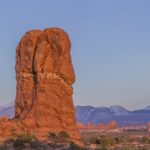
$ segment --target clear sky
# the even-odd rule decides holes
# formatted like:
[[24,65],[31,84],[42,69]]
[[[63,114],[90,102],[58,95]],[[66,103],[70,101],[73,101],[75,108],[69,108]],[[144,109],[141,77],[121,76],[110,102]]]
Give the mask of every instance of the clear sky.
[[130,109],[142,108],[150,104],[150,0],[77,0],[27,0],[23,1],[17,0],[1,0],[0,3],[0,106],[15,99],[16,86],[15,75],[15,49],[22,35],[27,31],[33,29],[42,29],[55,26],[63,28],[67,32],[69,33],[72,43],[72,57],[75,69],[77,79],[74,85],[74,104],[79,105],[108,106],[118,104]]

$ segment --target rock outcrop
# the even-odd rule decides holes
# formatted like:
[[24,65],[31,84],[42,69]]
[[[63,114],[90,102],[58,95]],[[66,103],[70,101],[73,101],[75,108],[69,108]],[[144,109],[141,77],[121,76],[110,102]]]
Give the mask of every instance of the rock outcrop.
[[150,122],[148,122],[147,125],[147,131],[149,131],[150,133]]
[[61,29],[57,28],[50,28],[43,31],[39,30],[33,30],[25,34],[22,38],[16,50],[16,75],[17,85],[15,107],[15,119],[25,125],[28,129],[32,130],[36,130],[44,132],[55,132],[64,131],[68,132],[72,139],[79,139],[79,134],[77,130],[77,126],[75,116],[75,111],[72,98],[73,90],[72,85],[75,81],[75,75],[71,59],[70,51],[71,45],[69,38],[66,32]]

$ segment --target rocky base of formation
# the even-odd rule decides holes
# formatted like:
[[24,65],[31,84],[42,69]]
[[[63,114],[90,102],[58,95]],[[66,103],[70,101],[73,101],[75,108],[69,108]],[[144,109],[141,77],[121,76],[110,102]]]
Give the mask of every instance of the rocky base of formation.
[[72,137],[72,134],[70,137],[70,134],[66,131],[62,129],[61,131],[59,127],[57,130],[51,130],[50,128],[46,127],[39,128],[35,127],[31,128],[27,122],[23,120],[22,121],[15,119],[10,119],[6,117],[1,117],[0,120],[0,144],[6,142],[4,141],[8,141],[10,139],[16,139],[14,138],[21,136],[19,135],[24,135],[29,134],[33,135],[40,141],[45,141],[45,140],[49,142],[49,135],[53,134],[57,135],[61,132],[66,132],[64,133],[68,135],[68,140],[69,138],[71,142],[72,141],[80,145],[81,145],[80,140],[80,138]]
[[22,38],[17,47],[16,52],[16,75],[17,85],[15,105],[15,116],[12,120],[4,118],[0,118],[0,137],[3,137],[3,139],[13,136],[13,133],[17,135],[28,132],[33,134],[40,138],[44,138],[49,133],[59,133],[60,131],[64,131],[68,133],[70,138],[75,141],[79,141],[80,137],[77,127],[75,116],[75,110],[72,97],[73,91],[72,85],[75,81],[75,76],[70,53],[71,44],[68,36],[66,32],[61,29],[57,28],[51,28],[43,30],[33,30],[25,34]]
[[22,121],[15,119],[10,119],[5,117],[1,117],[3,118],[0,118],[0,142],[2,142],[6,141],[11,138],[13,138],[20,135],[28,133],[30,133],[34,135],[40,139],[43,140],[41,139],[46,139],[49,133],[54,131],[52,131],[47,128],[29,128],[28,122],[27,124],[23,119]]

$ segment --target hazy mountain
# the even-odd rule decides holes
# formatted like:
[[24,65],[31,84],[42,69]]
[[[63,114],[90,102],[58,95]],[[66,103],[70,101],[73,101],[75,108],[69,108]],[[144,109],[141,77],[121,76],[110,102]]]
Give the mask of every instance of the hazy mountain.
[[83,106],[77,106],[76,109],[76,115],[78,122],[87,123],[92,123],[96,124],[103,123],[107,123],[111,121],[112,120],[116,120],[117,122],[120,126],[127,125],[140,125],[145,124],[148,122],[150,122],[150,110],[140,109],[141,110],[130,111],[121,106],[117,105],[109,107],[101,107]]
[[130,111],[119,105],[113,105],[115,106],[111,106],[110,109],[113,114],[120,115],[125,114],[129,114]]

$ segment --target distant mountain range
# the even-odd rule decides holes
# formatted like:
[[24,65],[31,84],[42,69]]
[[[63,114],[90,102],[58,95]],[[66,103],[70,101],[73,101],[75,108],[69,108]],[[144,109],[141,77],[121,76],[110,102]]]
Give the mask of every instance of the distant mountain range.
[[133,111],[130,111],[121,106],[117,105],[109,107],[101,107],[83,106],[77,106],[76,109],[76,117],[79,123],[80,122],[85,124],[90,123],[96,124],[103,123],[107,123],[115,119],[119,126],[132,125],[143,125],[148,123],[149,121],[150,123],[150,106],[149,106],[145,108]]
[[[107,123],[115,119],[119,126],[130,125],[143,125],[148,123],[149,121],[150,123],[150,106],[148,106],[145,108],[137,110],[131,111],[130,111],[123,107],[119,105],[113,105],[115,106],[107,107],[102,107],[84,106],[76,106],[76,115],[77,121],[85,124],[90,123],[96,124],[103,123]],[[8,104],[3,106],[0,106],[0,116],[7,116],[13,119],[15,110],[14,109],[14,102],[12,102]]]

